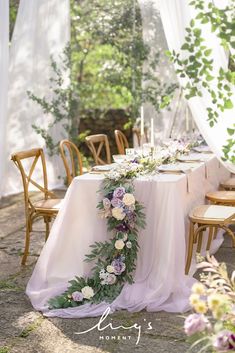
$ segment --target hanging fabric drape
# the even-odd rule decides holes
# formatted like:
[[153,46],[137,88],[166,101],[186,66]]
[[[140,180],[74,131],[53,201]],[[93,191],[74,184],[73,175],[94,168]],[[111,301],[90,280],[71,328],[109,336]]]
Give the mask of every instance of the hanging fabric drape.
[[0,199],[3,191],[4,178],[4,174],[5,160],[4,161],[5,153],[5,141],[6,129],[7,107],[7,100],[8,78],[8,70],[9,48],[9,0],[2,0],[0,3]]
[[[188,103],[195,121],[202,135],[212,150],[220,160],[223,155],[222,147],[225,145],[228,138],[227,128],[232,126],[234,122],[235,108],[228,110],[223,113],[219,112],[219,117],[218,122],[212,129],[208,124],[206,107],[210,106],[210,97],[205,90],[202,92],[204,96],[191,98]],[[163,26],[169,49],[179,52],[181,47],[185,40],[185,27],[187,27],[190,21],[195,16],[194,9],[189,4],[189,0],[161,0],[160,5],[160,9]],[[213,65],[214,72],[217,73],[220,67],[227,69],[228,64],[228,60],[223,48],[221,47],[219,38],[213,33],[211,33],[209,26],[201,25],[202,36],[205,40],[205,44],[207,47],[212,49]],[[231,172],[235,172],[235,167],[232,163],[226,162],[225,165]],[[182,79],[178,78],[182,85],[185,83]],[[235,102],[235,95],[231,99]],[[223,2],[223,6],[225,6],[227,2]]]
[[[5,155],[6,170],[5,175],[4,194],[8,194],[18,192],[21,188],[21,183],[19,175],[13,164],[10,160],[10,155],[14,152],[35,147],[44,147],[45,143],[43,139],[32,128],[32,124],[46,128],[51,117],[43,114],[41,107],[29,99],[27,93],[28,90],[40,97],[44,96],[48,99],[52,98],[51,85],[49,80],[52,75],[51,60],[51,56],[59,63],[59,58],[70,39],[70,19],[69,0],[49,0],[37,0],[31,1],[25,0],[21,0],[19,7],[10,50],[9,77],[8,106],[8,114],[6,140],[7,148]],[[50,187],[56,187],[59,183],[58,177],[64,168],[59,168],[60,164],[58,156],[52,159],[47,161]],[[56,141],[65,136],[61,127],[53,129],[49,132]]]
[[[153,1],[147,0],[138,0],[138,2],[141,12],[143,32],[143,39],[150,49],[150,54],[144,65],[144,71],[148,70],[152,59],[157,53],[161,53],[159,64],[157,69],[158,71],[157,75],[160,80],[165,83],[173,82],[177,83],[177,79],[174,68],[164,53],[168,48],[164,32],[160,14],[160,1],[158,0]],[[189,134],[192,129],[192,123],[187,127],[185,123],[185,118],[186,102],[182,98],[180,89],[177,89],[175,93],[174,98],[171,104],[171,110],[166,109],[158,113],[151,103],[144,103],[144,113],[145,121],[150,122],[150,118],[154,118],[155,137],[156,143],[163,139],[170,137],[176,138],[187,132]],[[149,82],[143,82],[144,87],[148,86]]]

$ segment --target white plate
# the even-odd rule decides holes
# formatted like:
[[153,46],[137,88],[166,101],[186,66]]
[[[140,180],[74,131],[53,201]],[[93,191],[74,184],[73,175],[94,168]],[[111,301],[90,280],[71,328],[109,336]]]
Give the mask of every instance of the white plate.
[[183,155],[178,158],[177,159],[182,162],[204,162],[204,160],[201,155],[195,155],[197,154],[193,155],[193,154],[191,155]]
[[167,165],[163,165],[159,166],[158,171],[168,173],[187,173],[191,172],[191,168],[184,166],[182,166],[178,164],[165,164]]
[[201,145],[203,146],[198,146],[193,148],[193,150],[199,153],[212,153],[212,152],[209,147],[210,146]]
[[111,170],[115,167],[116,164],[108,164],[106,165],[98,165],[93,167],[92,170],[94,171],[107,172]]

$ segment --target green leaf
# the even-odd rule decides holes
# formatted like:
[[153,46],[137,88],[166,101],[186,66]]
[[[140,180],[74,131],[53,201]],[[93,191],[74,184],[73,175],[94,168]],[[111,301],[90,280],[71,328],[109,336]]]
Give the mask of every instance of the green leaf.
[[230,128],[228,128],[227,131],[230,136],[234,135],[235,130]]
[[208,56],[212,53],[212,49],[208,49],[204,51],[204,55],[207,56]]
[[224,105],[224,109],[232,109],[233,108],[233,104],[231,100],[229,99],[225,101]]

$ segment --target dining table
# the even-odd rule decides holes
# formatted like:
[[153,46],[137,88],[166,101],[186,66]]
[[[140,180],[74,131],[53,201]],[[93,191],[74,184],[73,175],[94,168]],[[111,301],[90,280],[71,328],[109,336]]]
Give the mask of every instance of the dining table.
[[[86,304],[73,308],[49,310],[48,303],[49,299],[64,292],[68,286],[68,282],[76,276],[89,276],[93,264],[84,261],[85,255],[89,253],[91,243],[108,240],[111,235],[107,232],[106,220],[100,217],[97,206],[102,197],[98,191],[105,177],[102,171],[87,173],[74,178],[67,191],[60,210],[54,222],[48,239],[43,248],[27,286],[26,292],[36,310],[42,311],[45,316],[53,317],[76,318],[99,316],[109,307],[111,312],[118,310],[126,310],[133,312],[144,310],[152,312],[164,310],[170,312],[186,312],[189,308],[189,297],[192,284],[196,281],[193,276],[196,270],[196,263],[194,255],[189,274],[185,276],[185,264],[187,252],[188,230],[188,212],[196,206],[205,204],[205,193],[218,189],[219,184],[230,177],[230,173],[212,153],[201,153],[198,158],[178,161],[174,167],[164,167],[148,175],[142,175],[134,179],[135,198],[143,205],[146,218],[146,227],[140,231],[138,237],[139,249],[136,264],[136,269],[133,275],[134,284],[126,283],[118,296],[112,303]],[[222,243],[224,237],[220,236],[213,240],[211,247],[211,253],[216,252]]]

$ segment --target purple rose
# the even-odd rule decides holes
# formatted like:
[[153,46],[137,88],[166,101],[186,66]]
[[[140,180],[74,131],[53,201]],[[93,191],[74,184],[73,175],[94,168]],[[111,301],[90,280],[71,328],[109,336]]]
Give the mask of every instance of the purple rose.
[[119,198],[113,198],[111,201],[112,206],[115,207],[119,207],[119,208],[123,207],[124,204],[123,203]]
[[83,299],[83,294],[81,293],[82,292],[76,291],[72,293],[72,299],[77,302],[81,302]]
[[119,275],[123,272],[125,271],[126,267],[125,263],[123,262],[121,258],[116,258],[118,259],[113,260],[111,264],[112,265],[114,269],[114,273],[115,275]]
[[213,341],[213,346],[216,350],[221,352],[231,350],[235,350],[235,334],[230,331],[226,331],[226,330],[217,334],[217,335],[214,342]]
[[129,229],[128,225],[124,222],[122,223],[117,226],[116,225],[116,230],[120,232],[127,232]]
[[184,328],[185,332],[188,336],[190,336],[198,332],[201,332],[205,330],[206,329],[210,329],[210,324],[207,318],[202,314],[195,314],[197,313],[189,315],[185,320],[184,324]]
[[122,198],[125,193],[125,188],[123,187],[119,187],[115,189],[113,193],[113,198]]

